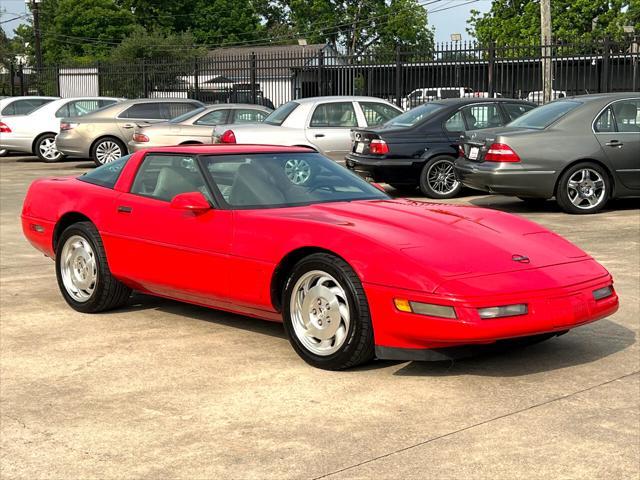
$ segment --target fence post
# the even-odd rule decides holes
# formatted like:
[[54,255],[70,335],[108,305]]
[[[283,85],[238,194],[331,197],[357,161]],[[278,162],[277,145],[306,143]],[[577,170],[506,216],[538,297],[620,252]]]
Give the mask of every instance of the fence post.
[[15,70],[15,66],[13,62],[14,61],[10,62],[10,94],[11,96],[15,96],[15,74],[16,74]]
[[255,52],[251,52],[250,59],[250,81],[251,103],[256,105],[256,72],[256,56]]
[[24,70],[23,65],[21,62],[18,66],[18,77],[20,81],[20,95],[22,96],[26,95],[25,94]]
[[100,61],[96,62],[96,70],[97,82],[98,92],[98,96],[102,96],[103,95],[102,90],[102,85],[100,69]]
[[396,45],[396,50],[395,87],[396,105],[402,109],[402,71],[401,50],[400,45]]
[[608,36],[604,38],[603,45],[602,67],[601,71],[600,84],[599,92],[604,93],[609,93],[609,77],[610,55],[610,40]]
[[637,87],[638,65],[640,58],[640,45],[638,40],[638,36],[634,36],[632,40],[630,51],[631,51],[632,71],[632,91],[635,92]]
[[318,93],[317,91],[318,96],[322,96],[323,94],[323,78],[324,56],[324,51],[320,50],[318,54],[318,68],[317,72],[318,72],[317,82],[318,86]]
[[142,59],[142,70],[143,90],[143,96],[144,98],[148,98],[148,84],[147,77],[146,64],[145,59]]
[[199,62],[198,58],[194,58],[194,84],[195,98],[200,101],[200,96],[199,77],[200,71]]
[[495,88],[496,90],[495,81],[495,60],[496,56],[495,47],[495,43],[496,42],[492,41],[489,46],[488,55],[487,83],[487,90],[489,98],[493,98],[495,94]]

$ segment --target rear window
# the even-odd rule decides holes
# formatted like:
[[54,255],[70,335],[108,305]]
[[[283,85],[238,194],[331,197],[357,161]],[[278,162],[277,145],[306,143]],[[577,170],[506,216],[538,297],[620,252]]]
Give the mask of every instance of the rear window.
[[284,104],[269,114],[269,116],[265,118],[264,123],[280,126],[286,119],[299,105],[298,103],[294,102],[289,102]]
[[402,114],[387,122],[384,126],[407,127],[416,125],[444,108],[444,105],[436,103],[428,103],[412,109]]
[[96,168],[95,169],[84,174],[76,178],[79,180],[96,185],[113,189],[123,169],[131,155],[120,157],[119,159]]
[[508,126],[535,129],[545,129],[553,123],[558,120],[569,112],[583,104],[581,102],[570,100],[564,100],[560,101],[555,101],[545,105],[535,108],[508,124]]

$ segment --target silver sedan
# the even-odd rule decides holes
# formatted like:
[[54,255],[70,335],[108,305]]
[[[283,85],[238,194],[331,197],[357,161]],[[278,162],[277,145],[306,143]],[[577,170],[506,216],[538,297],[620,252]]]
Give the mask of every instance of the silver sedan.
[[216,104],[190,111],[166,122],[157,123],[148,125],[141,124],[136,127],[132,139],[128,144],[130,152],[152,147],[186,144],[206,144],[211,143],[213,127],[220,124],[261,123],[273,109],[259,105],[245,104]]
[[310,147],[337,161],[342,161],[351,148],[350,129],[360,127],[364,128],[382,124],[400,114],[402,110],[396,106],[380,98],[355,96],[337,96],[335,97],[318,97],[295,100],[287,103],[275,110],[260,124],[234,125],[220,125],[214,129],[213,143],[235,143],[272,144]]

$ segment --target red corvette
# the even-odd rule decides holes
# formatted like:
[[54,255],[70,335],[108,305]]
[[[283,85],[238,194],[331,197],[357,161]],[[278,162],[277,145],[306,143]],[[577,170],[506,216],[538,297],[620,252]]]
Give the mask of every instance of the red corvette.
[[298,147],[226,145],[158,148],[135,153],[76,178],[44,178],[32,183],[23,205],[22,222],[25,235],[34,246],[55,260],[58,285],[68,305],[81,312],[97,312],[122,306],[133,290],[275,321],[282,321],[293,348],[308,364],[327,369],[344,369],[374,358],[427,359],[431,349],[545,334],[552,336],[614,313],[619,305],[610,274],[590,256],[569,242],[536,224],[516,216],[492,210],[390,199],[385,193],[317,153]]

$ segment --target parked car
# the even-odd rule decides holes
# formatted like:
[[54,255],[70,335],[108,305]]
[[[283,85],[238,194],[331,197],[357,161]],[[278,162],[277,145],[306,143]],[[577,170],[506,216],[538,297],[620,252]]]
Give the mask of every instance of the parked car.
[[452,98],[462,98],[474,96],[474,89],[467,87],[430,87],[428,88],[419,88],[412,91],[403,99],[402,104],[404,109],[407,110],[431,101]]
[[220,124],[260,123],[273,111],[266,107],[250,104],[217,104],[192,110],[167,122],[163,122],[150,125],[139,125],[135,128],[132,139],[129,143],[129,151],[133,152],[144,148],[184,144],[204,144],[211,143],[213,127]]
[[474,130],[504,125],[535,107],[532,103],[520,100],[501,99],[465,98],[442,100],[428,103],[413,109],[376,128],[352,130],[352,149],[346,156],[346,166],[363,177],[378,182],[385,182],[400,190],[414,190],[417,185],[423,194],[431,198],[451,198],[457,195],[462,187],[455,175],[453,163],[458,154],[458,143],[461,133],[466,130]]
[[214,130],[213,143],[237,143],[278,144],[310,147],[337,161],[344,161],[344,155],[350,150],[350,128],[380,125],[403,112],[398,107],[384,100],[372,97],[337,96],[335,97],[318,97],[295,100],[282,105],[267,117],[262,124],[230,125],[217,126]]
[[135,127],[140,124],[166,121],[198,108],[205,107],[201,102],[189,99],[137,99],[128,100],[83,117],[71,116],[60,121],[60,132],[56,138],[56,146],[64,155],[92,159],[98,166],[115,160],[128,153],[127,145],[132,139]]
[[[544,99],[544,91],[531,91],[527,96],[527,100],[538,104],[542,104]],[[566,91],[552,90],[551,95],[551,100],[554,100],[566,97],[567,93]]]
[[[59,97],[27,96],[22,96],[20,97],[12,96],[0,98],[0,134],[10,133],[11,128],[3,122],[4,118],[19,115],[25,115],[30,113],[41,106],[58,98]],[[0,148],[0,157],[5,156],[9,151],[8,149]]]
[[430,348],[492,342],[517,337],[549,338],[616,312],[619,303],[609,272],[572,243],[524,218],[495,210],[390,199],[386,194],[334,162],[307,148],[245,145],[189,146],[150,148],[73,178],[39,179],[29,187],[22,209],[23,234],[36,248],[54,260],[61,295],[73,310],[92,314],[125,305],[133,290],[283,323],[292,347],[309,364],[326,369],[345,369],[378,358],[413,360],[444,357]]
[[539,201],[555,197],[561,208],[568,213],[594,213],[603,209],[609,199],[628,196],[640,196],[640,96],[637,92],[587,95],[558,100],[531,111],[502,128],[467,133],[461,141],[461,156],[455,163],[458,176],[465,185],[492,193],[518,196],[527,201]]
[[122,99],[106,97],[77,97],[52,100],[26,115],[15,115],[5,121],[7,132],[3,132],[0,141],[0,148],[25,153],[36,155],[45,162],[55,162],[63,158],[63,154],[56,149],[55,138],[59,131],[61,118],[72,115],[81,117],[101,108],[122,101]]

